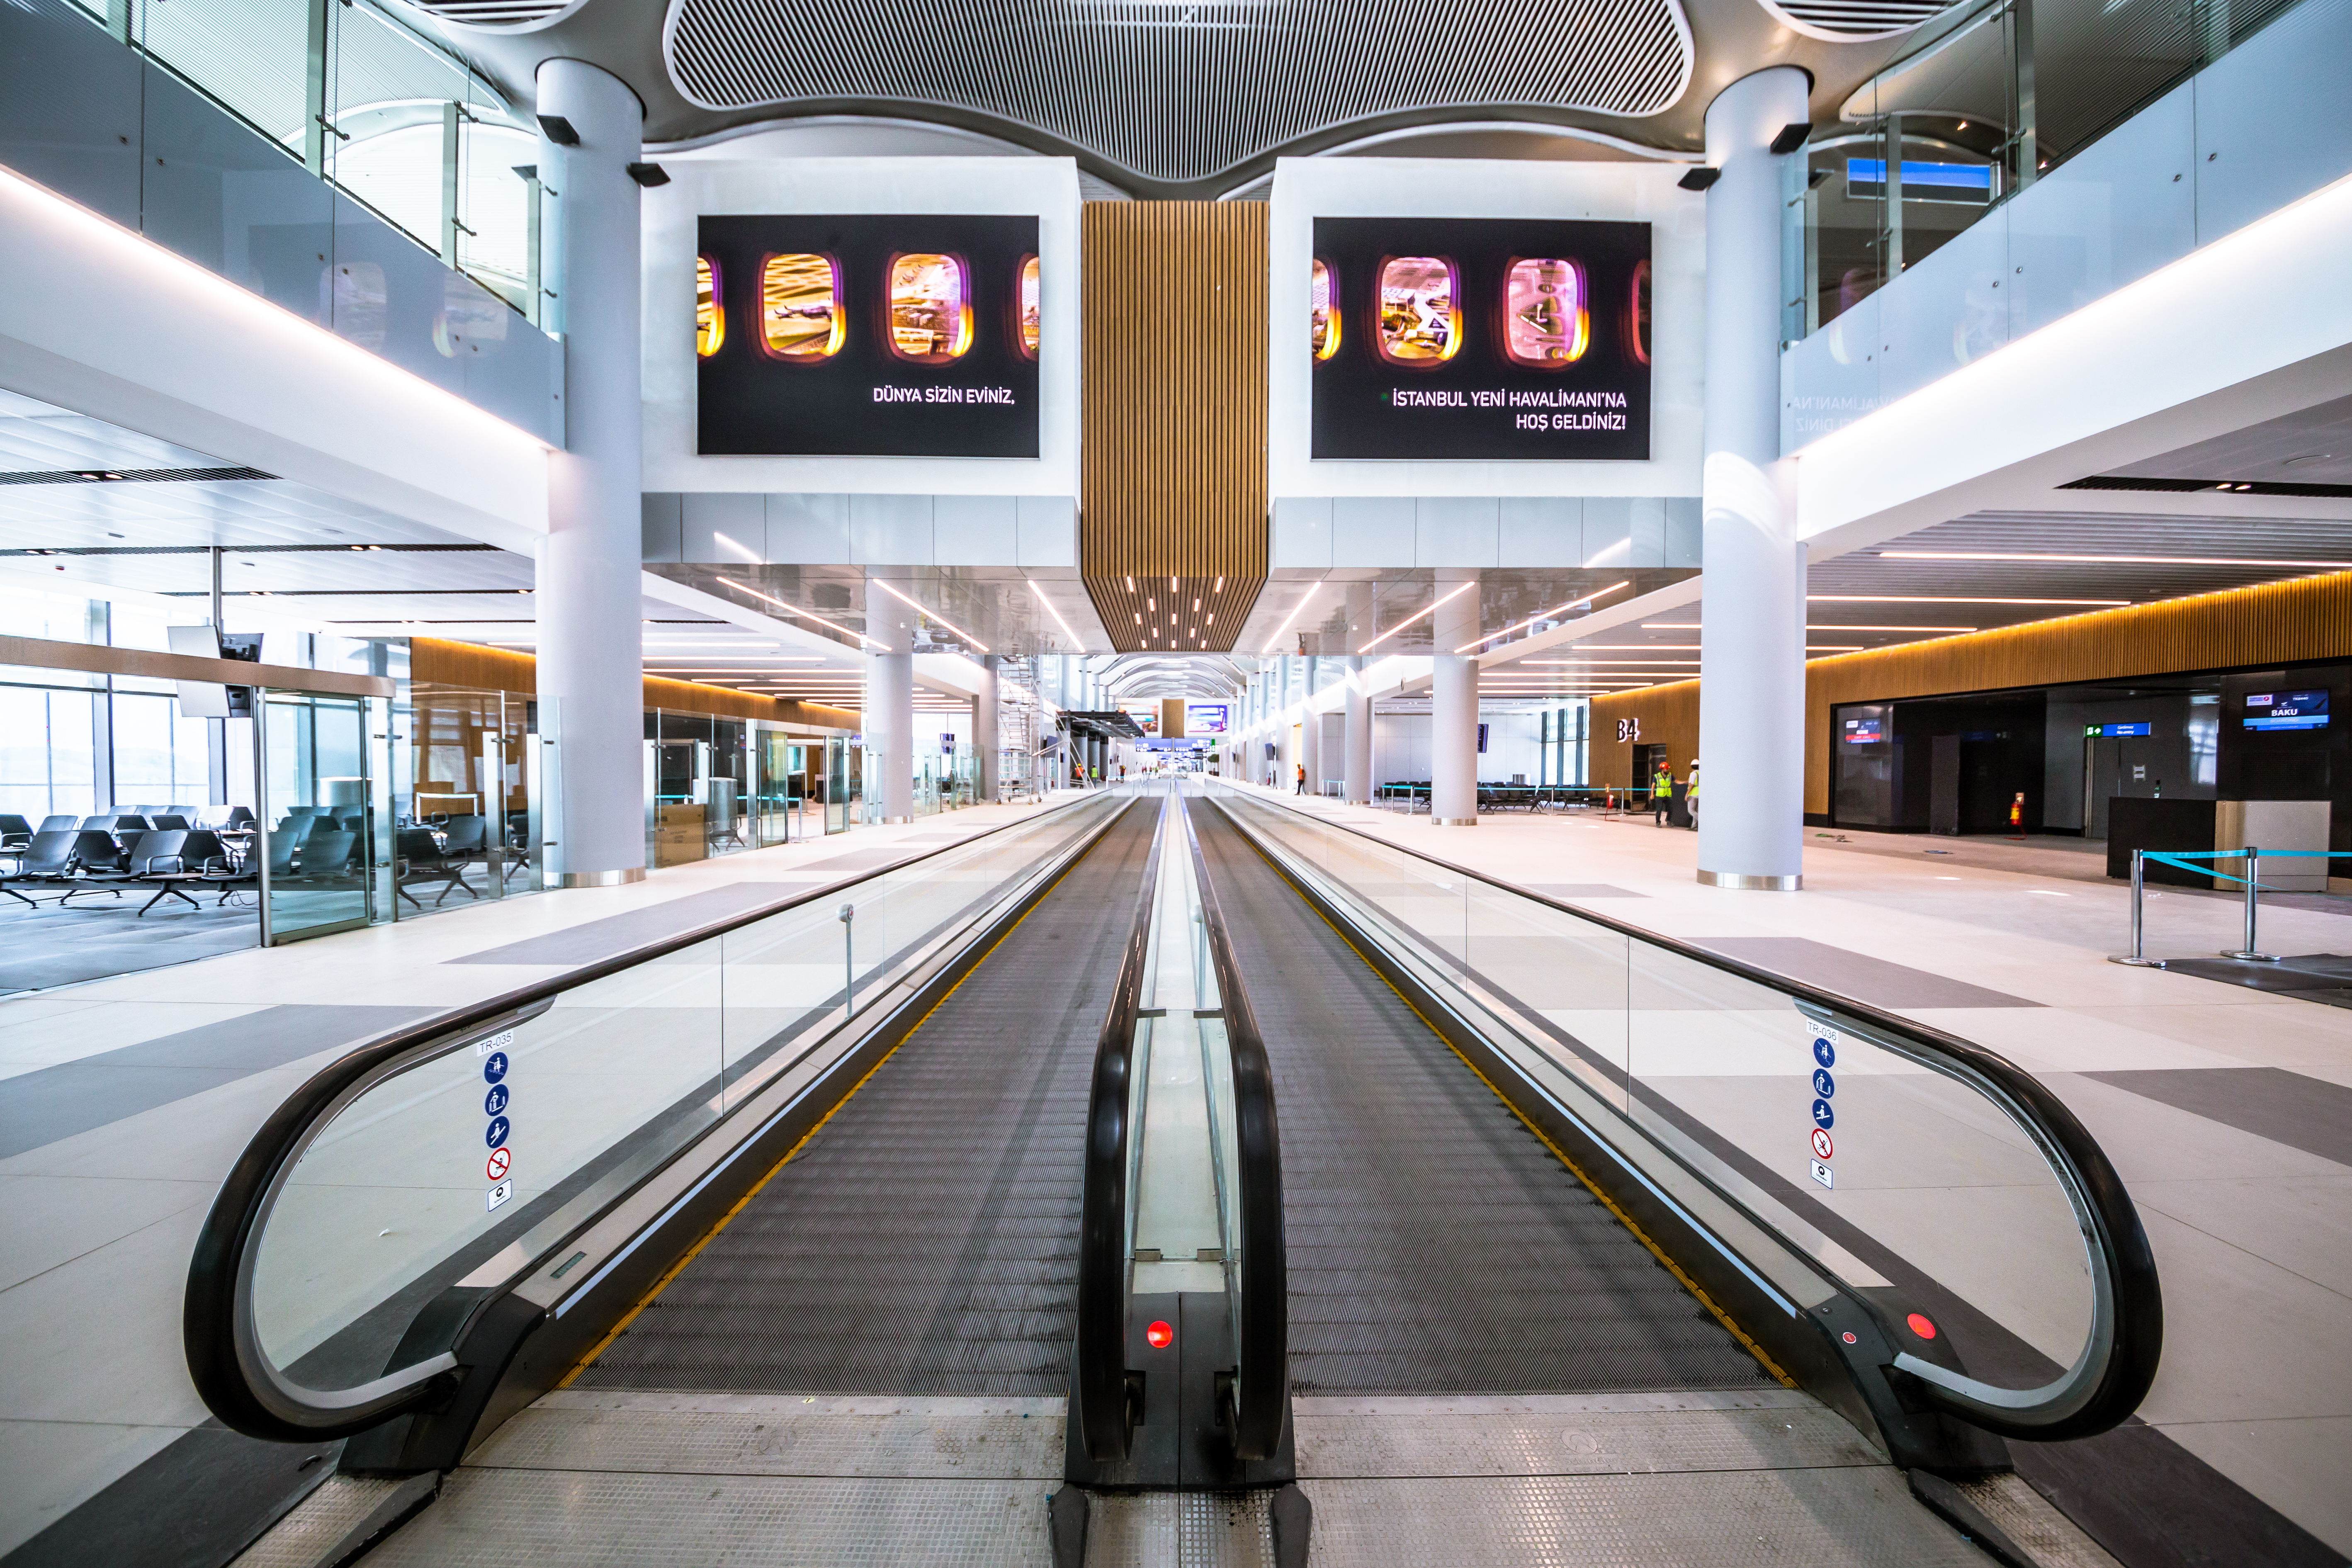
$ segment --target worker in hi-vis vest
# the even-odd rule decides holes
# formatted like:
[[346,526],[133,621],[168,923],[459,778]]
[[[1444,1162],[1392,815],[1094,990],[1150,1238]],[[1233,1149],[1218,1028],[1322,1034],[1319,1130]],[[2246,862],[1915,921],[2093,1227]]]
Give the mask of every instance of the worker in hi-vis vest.
[[1655,764],[1650,785],[1654,816],[1654,826],[1664,826],[1667,821],[1671,805],[1672,776],[1667,763],[1662,757]]

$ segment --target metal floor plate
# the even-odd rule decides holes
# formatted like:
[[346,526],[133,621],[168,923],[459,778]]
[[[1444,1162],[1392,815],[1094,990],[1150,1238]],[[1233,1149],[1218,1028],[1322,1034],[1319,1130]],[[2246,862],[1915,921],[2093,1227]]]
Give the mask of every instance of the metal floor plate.
[[[1059,1400],[845,1398],[573,1391],[542,1402],[496,1435],[420,1516],[366,1558],[370,1568],[401,1565],[626,1564],[1047,1563],[1047,1498],[1057,1489],[1064,1407]],[[1804,1396],[1773,1389],[1760,1398],[1672,1393],[1606,1396],[1303,1400],[1297,1416],[1302,1486],[1315,1507],[1315,1564],[1575,1563],[1713,1568],[1761,1563],[1980,1568],[1988,1559],[1910,1495],[1901,1474],[1876,1461],[1839,1420]],[[1268,1493],[1092,1497],[1088,1568],[1271,1568]],[[289,1567],[310,1560],[266,1540],[246,1561]]]

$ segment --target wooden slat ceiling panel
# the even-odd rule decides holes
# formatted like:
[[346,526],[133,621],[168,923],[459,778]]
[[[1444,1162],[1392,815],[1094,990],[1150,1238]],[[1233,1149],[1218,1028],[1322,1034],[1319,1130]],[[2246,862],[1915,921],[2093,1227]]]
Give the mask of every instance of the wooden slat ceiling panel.
[[1085,218],[1081,574],[1117,649],[1229,649],[1266,578],[1267,561],[1266,475],[1266,208],[1257,203],[1124,202],[1087,204]]

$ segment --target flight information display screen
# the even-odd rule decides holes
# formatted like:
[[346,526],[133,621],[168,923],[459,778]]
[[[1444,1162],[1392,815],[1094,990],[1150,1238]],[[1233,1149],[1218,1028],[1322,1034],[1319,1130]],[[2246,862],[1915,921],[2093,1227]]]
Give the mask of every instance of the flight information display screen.
[[702,455],[1038,457],[1042,283],[1036,216],[923,215],[706,215],[699,219],[697,262],[698,449]]
[[2249,731],[2286,731],[2323,729],[2329,722],[2329,693],[2325,689],[2287,692],[2256,693],[2246,695],[2242,726]]
[[1578,219],[1316,218],[1310,271],[1311,458],[1645,460],[1650,457],[1652,233],[1647,223]]
[[1848,745],[1866,745],[1882,743],[1885,739],[1884,718],[1876,717],[1846,719],[1843,722],[1843,739]]

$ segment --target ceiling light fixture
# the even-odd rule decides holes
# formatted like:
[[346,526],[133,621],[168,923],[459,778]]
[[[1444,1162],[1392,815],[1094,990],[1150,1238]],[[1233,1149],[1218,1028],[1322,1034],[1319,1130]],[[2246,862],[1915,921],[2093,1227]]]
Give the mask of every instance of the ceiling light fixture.
[[[1083,642],[1071,628],[1045,594],[1043,589],[1034,579],[1029,579],[1024,576],[1024,580],[1037,595],[1039,600],[1070,640],[1073,647],[1083,647]],[[1129,579],[1131,588],[1133,579]]]
[[1456,654],[1465,653],[1486,643],[1491,643],[1516,631],[1533,625],[1539,620],[1560,614],[1578,605],[1590,604],[1601,597],[1630,585],[1628,582],[1621,582],[1589,595],[1540,613],[1522,622],[1454,650]]
[[884,581],[872,578],[873,585],[879,587],[909,606],[937,621],[955,635],[984,654],[992,650],[975,637],[956,626],[935,610],[929,609]]
[[1292,624],[1296,621],[1314,596],[1315,590],[1310,588],[1290,613],[1261,651],[1263,655],[1272,653]]
[[1378,637],[1356,651],[1360,656],[1423,617],[1432,615],[1435,610],[1465,592],[1477,585],[1475,579],[1459,585],[1454,590]]
[[878,648],[886,646],[864,634],[821,617],[724,576],[717,576],[716,580],[778,607],[792,615],[810,620]]
[[1904,603],[2090,606],[2126,606],[2132,601],[2081,598],[1841,595],[1807,595],[1808,602],[1869,604],[1899,604]]
[[1935,552],[1880,551],[1879,556],[1896,559],[2063,563],[2137,564],[2308,568],[2336,570],[2352,568],[2352,561],[2324,561],[2242,558],[2219,558],[1975,552]]

